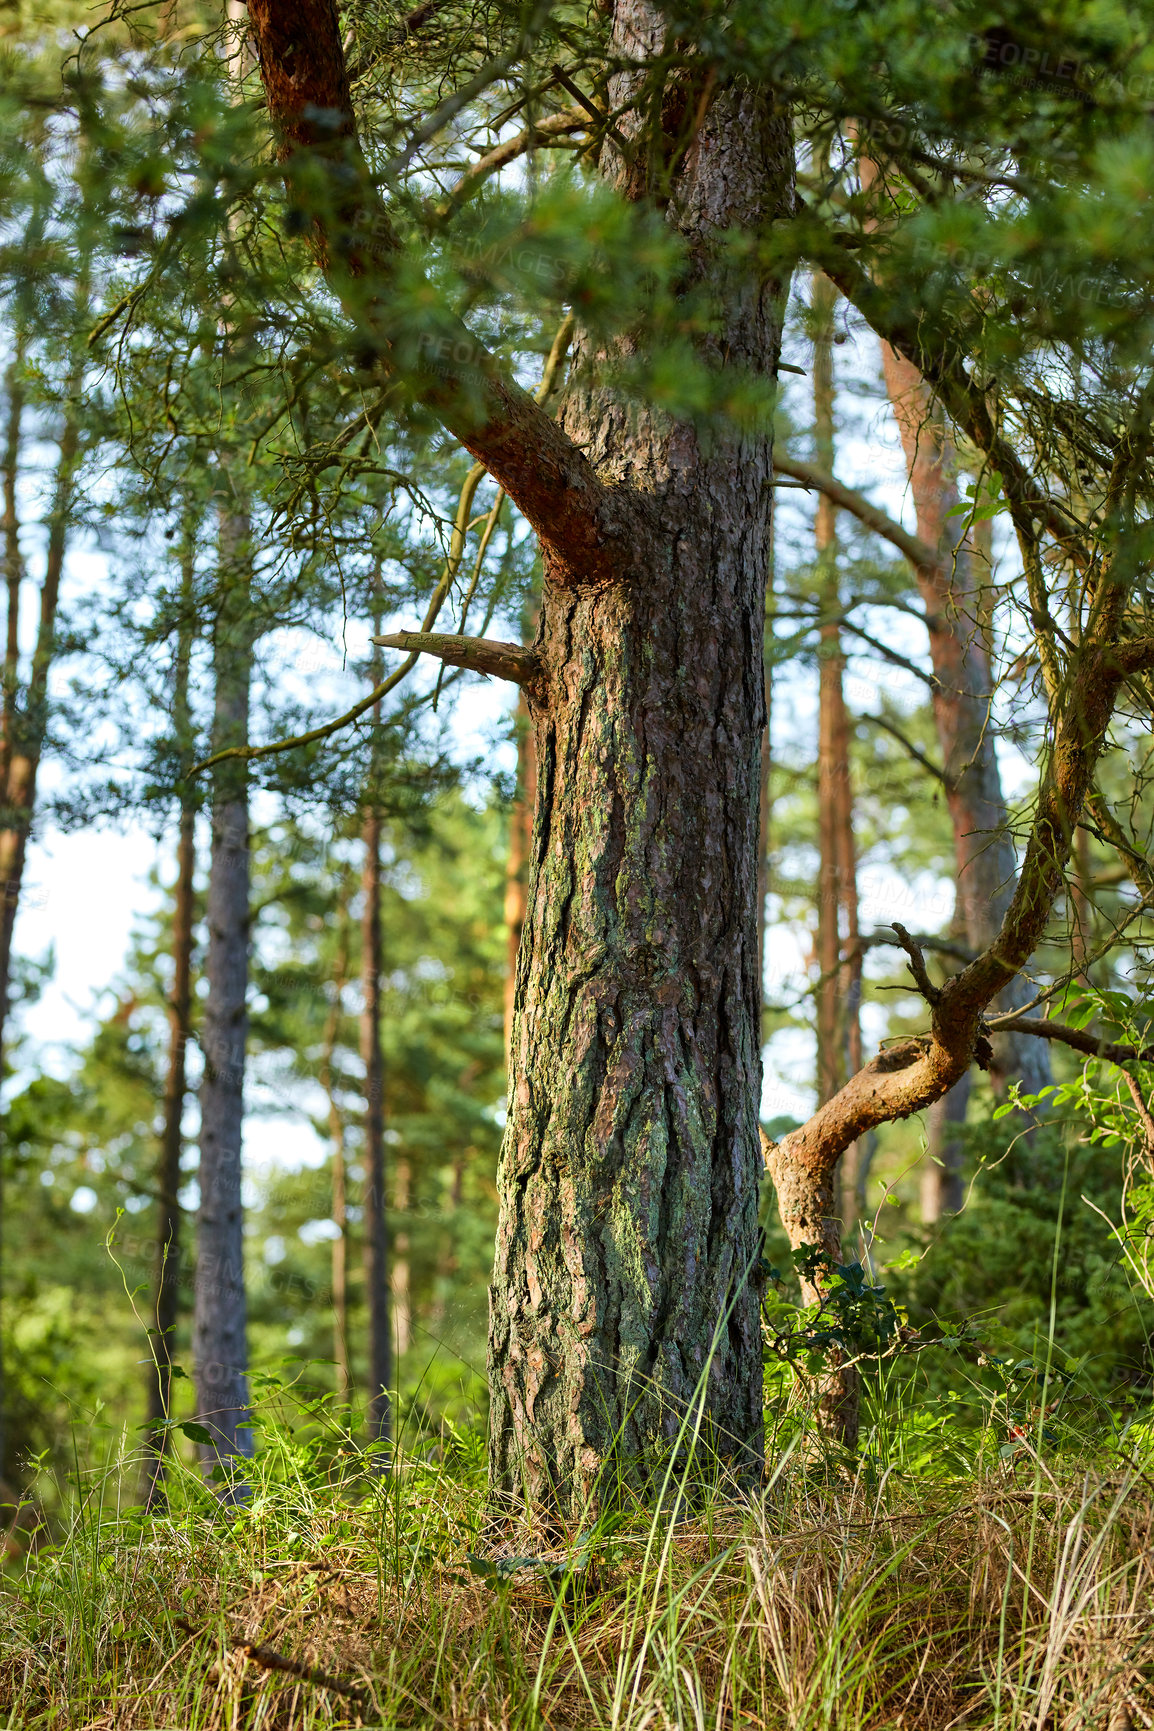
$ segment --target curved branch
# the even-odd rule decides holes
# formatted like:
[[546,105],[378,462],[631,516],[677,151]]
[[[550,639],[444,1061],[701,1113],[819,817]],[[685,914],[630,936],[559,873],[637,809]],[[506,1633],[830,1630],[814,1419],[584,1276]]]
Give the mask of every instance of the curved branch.
[[1125,676],[1154,655],[1154,640],[1118,641],[1128,596],[1124,585],[1117,584],[1110,598],[1113,605],[1100,607],[1072,668],[1015,893],[993,944],[942,986],[931,1011],[931,1035],[904,1041],[880,1053],[774,1151],[775,1170],[794,1166],[809,1171],[819,1183],[827,1182],[843,1151],[871,1129],[921,1110],[946,1093],[973,1061],[981,1062],[988,1048],[984,1012],[1001,989],[1026,963],[1043,936],[1055,899],[1062,888],[1072,840]]
[[864,526],[888,540],[918,568],[935,569],[940,562],[936,551],[893,519],[861,493],[841,483],[817,465],[774,452],[773,462],[776,470],[797,480],[807,489],[821,491],[837,506],[856,517]]
[[523,686],[532,684],[541,672],[540,660],[533,651],[511,642],[439,633],[404,631],[371,638],[373,643],[384,647],[408,651],[411,655],[430,654],[448,664],[486,675],[499,677]]
[[530,150],[576,132],[588,130],[593,123],[587,114],[577,109],[567,109],[539,120],[512,138],[498,145],[483,155],[461,175],[447,196],[437,207],[437,216],[443,219],[453,214],[482,182]]
[[310,220],[312,243],[319,262],[374,366],[389,377],[399,377],[509,494],[540,537],[555,582],[608,579],[615,567],[613,544],[624,531],[612,492],[601,485],[588,459],[554,419],[500,369],[495,359],[460,319],[434,297],[428,304],[407,272],[403,294],[393,294],[402,254],[387,207],[374,185],[357,135],[334,0],[247,0],[269,113],[280,140],[279,152],[290,196]]
[[1023,1016],[999,1020],[999,1028],[1023,1033],[1061,1043],[1085,1054],[1122,1066],[1133,1062],[1154,1063],[1154,1045],[1141,1048],[1109,1041],[1080,1029],[1043,1019]]
[[888,733],[899,743],[912,759],[934,776],[948,790],[952,790],[956,784],[946,771],[937,765],[898,729],[895,725],[882,715],[862,714],[858,719],[863,722],[877,726]]

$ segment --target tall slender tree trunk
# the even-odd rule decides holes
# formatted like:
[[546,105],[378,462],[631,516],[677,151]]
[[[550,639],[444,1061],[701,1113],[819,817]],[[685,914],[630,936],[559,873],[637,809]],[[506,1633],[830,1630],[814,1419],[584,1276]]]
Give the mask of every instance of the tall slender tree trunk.
[[[844,656],[838,619],[841,606],[834,506],[825,494],[818,494],[815,528],[821,620],[819,631],[818,804],[819,837],[817,1035],[819,1105],[831,1099],[847,1080],[850,1049],[850,985],[861,959],[851,944],[849,965],[843,963],[843,915],[848,914],[846,939],[856,939],[856,863],[852,837],[852,798],[849,759],[849,726],[844,694]],[[816,275],[812,288],[813,338],[814,436],[816,459],[828,474],[835,467],[835,388],[832,339],[836,292],[824,276]],[[819,1385],[817,1417],[822,1428],[850,1448],[856,1446],[860,1405],[860,1377],[856,1366],[840,1363],[841,1355],[835,1348]],[[841,1164],[841,1190],[819,1243],[835,1263],[843,1261],[843,1226],[854,1199],[856,1148],[849,1149]],[[804,1236],[817,1198],[787,1212],[779,1199],[779,1213],[794,1249],[813,1241]],[[820,1274],[815,1285],[802,1282],[805,1302],[815,1302],[827,1282]]]
[[331,1275],[336,1393],[342,1404],[350,1401],[352,1386],[349,1347],[348,1312],[348,1232],[346,1142],[345,1119],[336,1093],[335,1056],[343,1013],[343,990],[348,978],[349,940],[348,894],[343,882],[337,909],[338,939],[333,971],[333,998],[325,1028],[320,1081],[327,1097],[331,1152],[331,1213],[337,1232],[331,1247]]
[[[1017,879],[1017,865],[995,751],[991,712],[992,688],[973,549],[963,537],[963,519],[947,515],[958,498],[948,435],[917,368],[885,344],[881,345],[887,389],[901,435],[921,540],[942,553],[938,566],[917,573],[926,614],[935,684],[933,707],[947,781],[946,796],[954,832],[957,885],[967,943],[976,954],[992,943],[1010,904]],[[1024,1035],[1002,1034],[995,1038],[991,1082],[1000,1094],[1018,1077],[1027,1092],[1037,1092],[1051,1080],[1047,1043]],[[1027,978],[1018,974],[996,1001],[1001,1011],[1020,1007],[1032,994]]]
[[[837,617],[840,610],[834,506],[824,493],[818,496],[815,525],[819,602],[822,616],[819,632],[818,805],[819,859],[818,889],[817,1086],[819,1104],[830,1100],[845,1080],[842,1022],[840,910],[842,901],[841,849],[839,845],[840,784],[845,768],[840,756],[846,735],[843,684],[844,660]],[[817,460],[826,472],[834,472],[834,382],[832,364],[832,319],[836,296],[826,277],[815,275],[812,289],[813,341],[814,437]]]
[[[250,871],[247,767],[242,759],[217,764],[213,770],[212,836],[207,903],[208,947],[206,970],[208,989],[203,1022],[204,1077],[201,1084],[200,1187],[195,1294],[194,1348],[198,1417],[213,1439],[201,1449],[206,1471],[219,1467],[227,1485],[225,1501],[245,1495],[237,1464],[252,1455],[252,1432],[248,1425],[247,1331],[242,1192],[243,1093],[247,1036]],[[247,510],[230,497],[220,511],[221,600],[214,635],[214,751],[247,744],[254,635],[251,588],[251,524]]]
[[758,971],[759,987],[764,1002],[767,936],[768,901],[771,885],[772,821],[773,780],[772,737],[773,662],[772,657],[772,638],[774,630],[774,562],[773,529],[771,523],[763,649],[763,691],[766,719],[761,750],[760,775],[757,902],[758,936]]
[[[626,404],[598,381],[601,358],[584,338],[563,425],[619,499],[624,527],[615,577],[598,586],[574,585],[547,551],[536,651],[542,673],[529,690],[538,757],[527,919],[517,968],[510,1111],[498,1172],[500,1212],[490,1314],[491,1482],[497,1497],[572,1519],[612,1498],[619,1483],[651,1485],[667,1452],[683,1453],[699,1411],[704,1445],[742,1476],[759,1470],[763,1446],[758,1229],[760,1030],[756,897],[764,681],[762,648],[772,489],[770,432],[759,428],[700,441],[693,427]],[[789,125],[764,92],[737,85],[687,102],[697,127],[680,158],[666,212],[687,240],[686,272],[713,293],[719,321],[707,354],[765,378],[776,372],[780,328],[775,288],[754,278],[721,242],[734,227],[757,229],[790,202],[793,151]],[[615,52],[624,56],[660,46],[665,25],[656,9],[637,0],[614,8]],[[611,143],[602,162],[628,197],[645,195],[644,149],[627,164]],[[609,98],[616,109],[632,73],[616,74]]]
[[[11,998],[12,944],[36,799],[38,770],[47,726],[48,683],[56,648],[56,620],[80,455],[80,397],[82,369],[78,363],[71,370],[66,387],[63,422],[51,502],[38,628],[21,714],[19,699],[19,635],[20,587],[23,571],[19,534],[17,488],[23,401],[19,372],[10,371],[4,483],[4,547],[8,602],[0,765],[3,771],[3,809],[0,813],[0,1082],[4,1074],[4,1057]],[[6,1465],[6,1388],[3,1359],[0,1352],[0,1476]],[[2,1277],[3,1192],[0,1180],[0,1281]]]
[[[167,1436],[165,1422],[170,1416],[174,1338],[178,1319],[182,1250],[182,1212],[178,1198],[184,1142],[183,1121],[187,1090],[187,1046],[191,1031],[193,937],[195,920],[195,803],[186,780],[181,785],[172,928],[173,982],[168,1004],[169,1052],[164,1098],[164,1117],[157,1177],[158,1200],[153,1351],[156,1373],[149,1378],[149,1443],[146,1458],[144,1500],[150,1510],[163,1502]],[[187,533],[183,552],[182,603],[174,679],[173,726],[184,770],[191,764],[192,724],[189,699],[195,531]]]
[[3,467],[3,553],[7,608],[6,635],[2,691],[0,695],[0,787],[6,785],[18,691],[20,592],[25,570],[20,538],[19,501],[18,495],[25,392],[23,373],[26,359],[25,334],[21,323],[15,333],[14,353],[6,373],[6,407]]
[[410,1238],[407,1221],[412,1202],[412,1168],[410,1159],[403,1156],[396,1159],[393,1166],[393,1205],[395,1226],[392,1237],[391,1277],[390,1284],[392,1311],[392,1339],[398,1363],[408,1351],[411,1344],[413,1321],[410,1253]]
[[[381,1038],[382,925],[381,920],[381,828],[374,771],[371,767],[362,830],[363,843],[361,956],[362,978],[361,1051],[365,1080],[365,1191],[364,1206],[366,1294],[369,1346],[367,1427],[370,1446],[388,1444],[391,1434],[390,1388],[392,1377],[392,1346],[390,1328],[389,1261],[384,1132],[384,1068]],[[387,1464],[382,1446],[375,1455],[374,1466],[382,1472]],[[380,725],[380,705],[373,710],[374,734]],[[379,669],[374,667],[374,683],[379,683]]]

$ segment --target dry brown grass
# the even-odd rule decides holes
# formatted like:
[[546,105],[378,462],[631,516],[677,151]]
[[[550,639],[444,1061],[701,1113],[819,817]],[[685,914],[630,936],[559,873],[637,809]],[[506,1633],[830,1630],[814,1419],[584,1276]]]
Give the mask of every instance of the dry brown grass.
[[470,1572],[466,1535],[476,1496],[445,1473],[406,1474],[355,1506],[339,1495],[267,1501],[230,1526],[201,1512],[148,1524],[91,1518],[11,1584],[0,1613],[0,1696],[15,1727],[196,1728],[423,1725],[503,1731],[524,1725],[643,1731],[724,1731],[737,1726],[808,1731],[960,1726],[1115,1731],[1154,1724],[1154,1500],[1141,1477],[1018,1484],[1007,1478],[970,1486],[819,1485],[800,1466],[782,1473],[766,1498],[718,1503],[691,1521],[638,1523],[591,1547],[584,1570],[552,1582],[546,1554],[499,1586]]

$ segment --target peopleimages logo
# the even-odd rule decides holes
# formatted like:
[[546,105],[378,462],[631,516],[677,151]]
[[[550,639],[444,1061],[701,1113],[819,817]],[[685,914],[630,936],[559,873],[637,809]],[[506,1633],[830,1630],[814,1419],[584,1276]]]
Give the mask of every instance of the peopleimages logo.
[[971,34],[968,40],[972,51],[985,67],[1016,73],[1027,79],[1049,80],[1069,86],[1076,83],[1084,63],[1078,57],[1067,54],[1055,55],[1050,50],[1024,45],[994,32],[985,35]]

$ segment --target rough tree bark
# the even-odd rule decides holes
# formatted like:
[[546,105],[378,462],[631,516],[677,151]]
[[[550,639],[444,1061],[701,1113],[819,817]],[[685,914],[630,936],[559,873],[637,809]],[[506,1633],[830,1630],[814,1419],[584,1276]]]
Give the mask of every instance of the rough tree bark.
[[[191,1031],[193,937],[195,918],[195,831],[196,803],[186,779],[181,783],[177,843],[177,875],[173,893],[172,945],[173,981],[168,1003],[169,1051],[164,1097],[164,1115],[157,1175],[158,1202],[153,1351],[156,1373],[149,1378],[148,1425],[144,1503],[151,1510],[163,1501],[168,1430],[163,1427],[170,1414],[174,1337],[178,1319],[182,1249],[182,1211],[178,1199],[184,1143],[183,1120],[187,1089],[187,1046]],[[179,624],[173,688],[173,729],[185,771],[191,763],[192,724],[189,703],[189,679],[192,642],[192,586],[195,539],[186,533],[182,562],[182,616]]]
[[[244,760],[227,759],[213,769],[211,854],[207,898],[207,992],[203,1024],[204,1074],[200,1090],[200,1198],[195,1285],[194,1352],[198,1417],[213,1439],[201,1450],[204,1470],[222,1469],[225,1501],[244,1496],[235,1463],[252,1455],[252,1434],[248,1426],[247,1353],[242,1194],[243,1091],[248,1024],[247,997],[250,927],[250,875],[247,772]],[[251,591],[251,527],[246,509],[230,497],[221,507],[219,538],[221,598],[214,633],[214,750],[247,744],[254,633]]]
[[[691,428],[627,406],[595,380],[600,359],[579,341],[577,370],[593,376],[570,393],[562,424],[618,500],[628,527],[606,583],[572,583],[547,548],[536,679],[528,688],[537,741],[537,794],[528,916],[518,969],[511,1108],[499,1173],[501,1209],[490,1311],[491,1476],[494,1489],[540,1508],[595,1508],[619,1474],[643,1484],[700,1396],[715,1450],[746,1473],[761,1459],[756,1107],[760,1065],[755,892],[763,693],[761,644],[770,501],[769,436],[736,434],[705,449]],[[788,201],[792,160],[789,129],[761,92],[731,88],[715,96],[685,154],[668,209],[719,309],[714,355],[763,375],[775,371],[779,331],[771,289],[721,262],[724,228],[760,226]],[[659,15],[646,5],[619,4],[614,11],[615,50],[625,58],[661,50]],[[644,175],[607,146],[603,165],[629,197]],[[614,107],[628,94],[628,73],[614,79]]]

